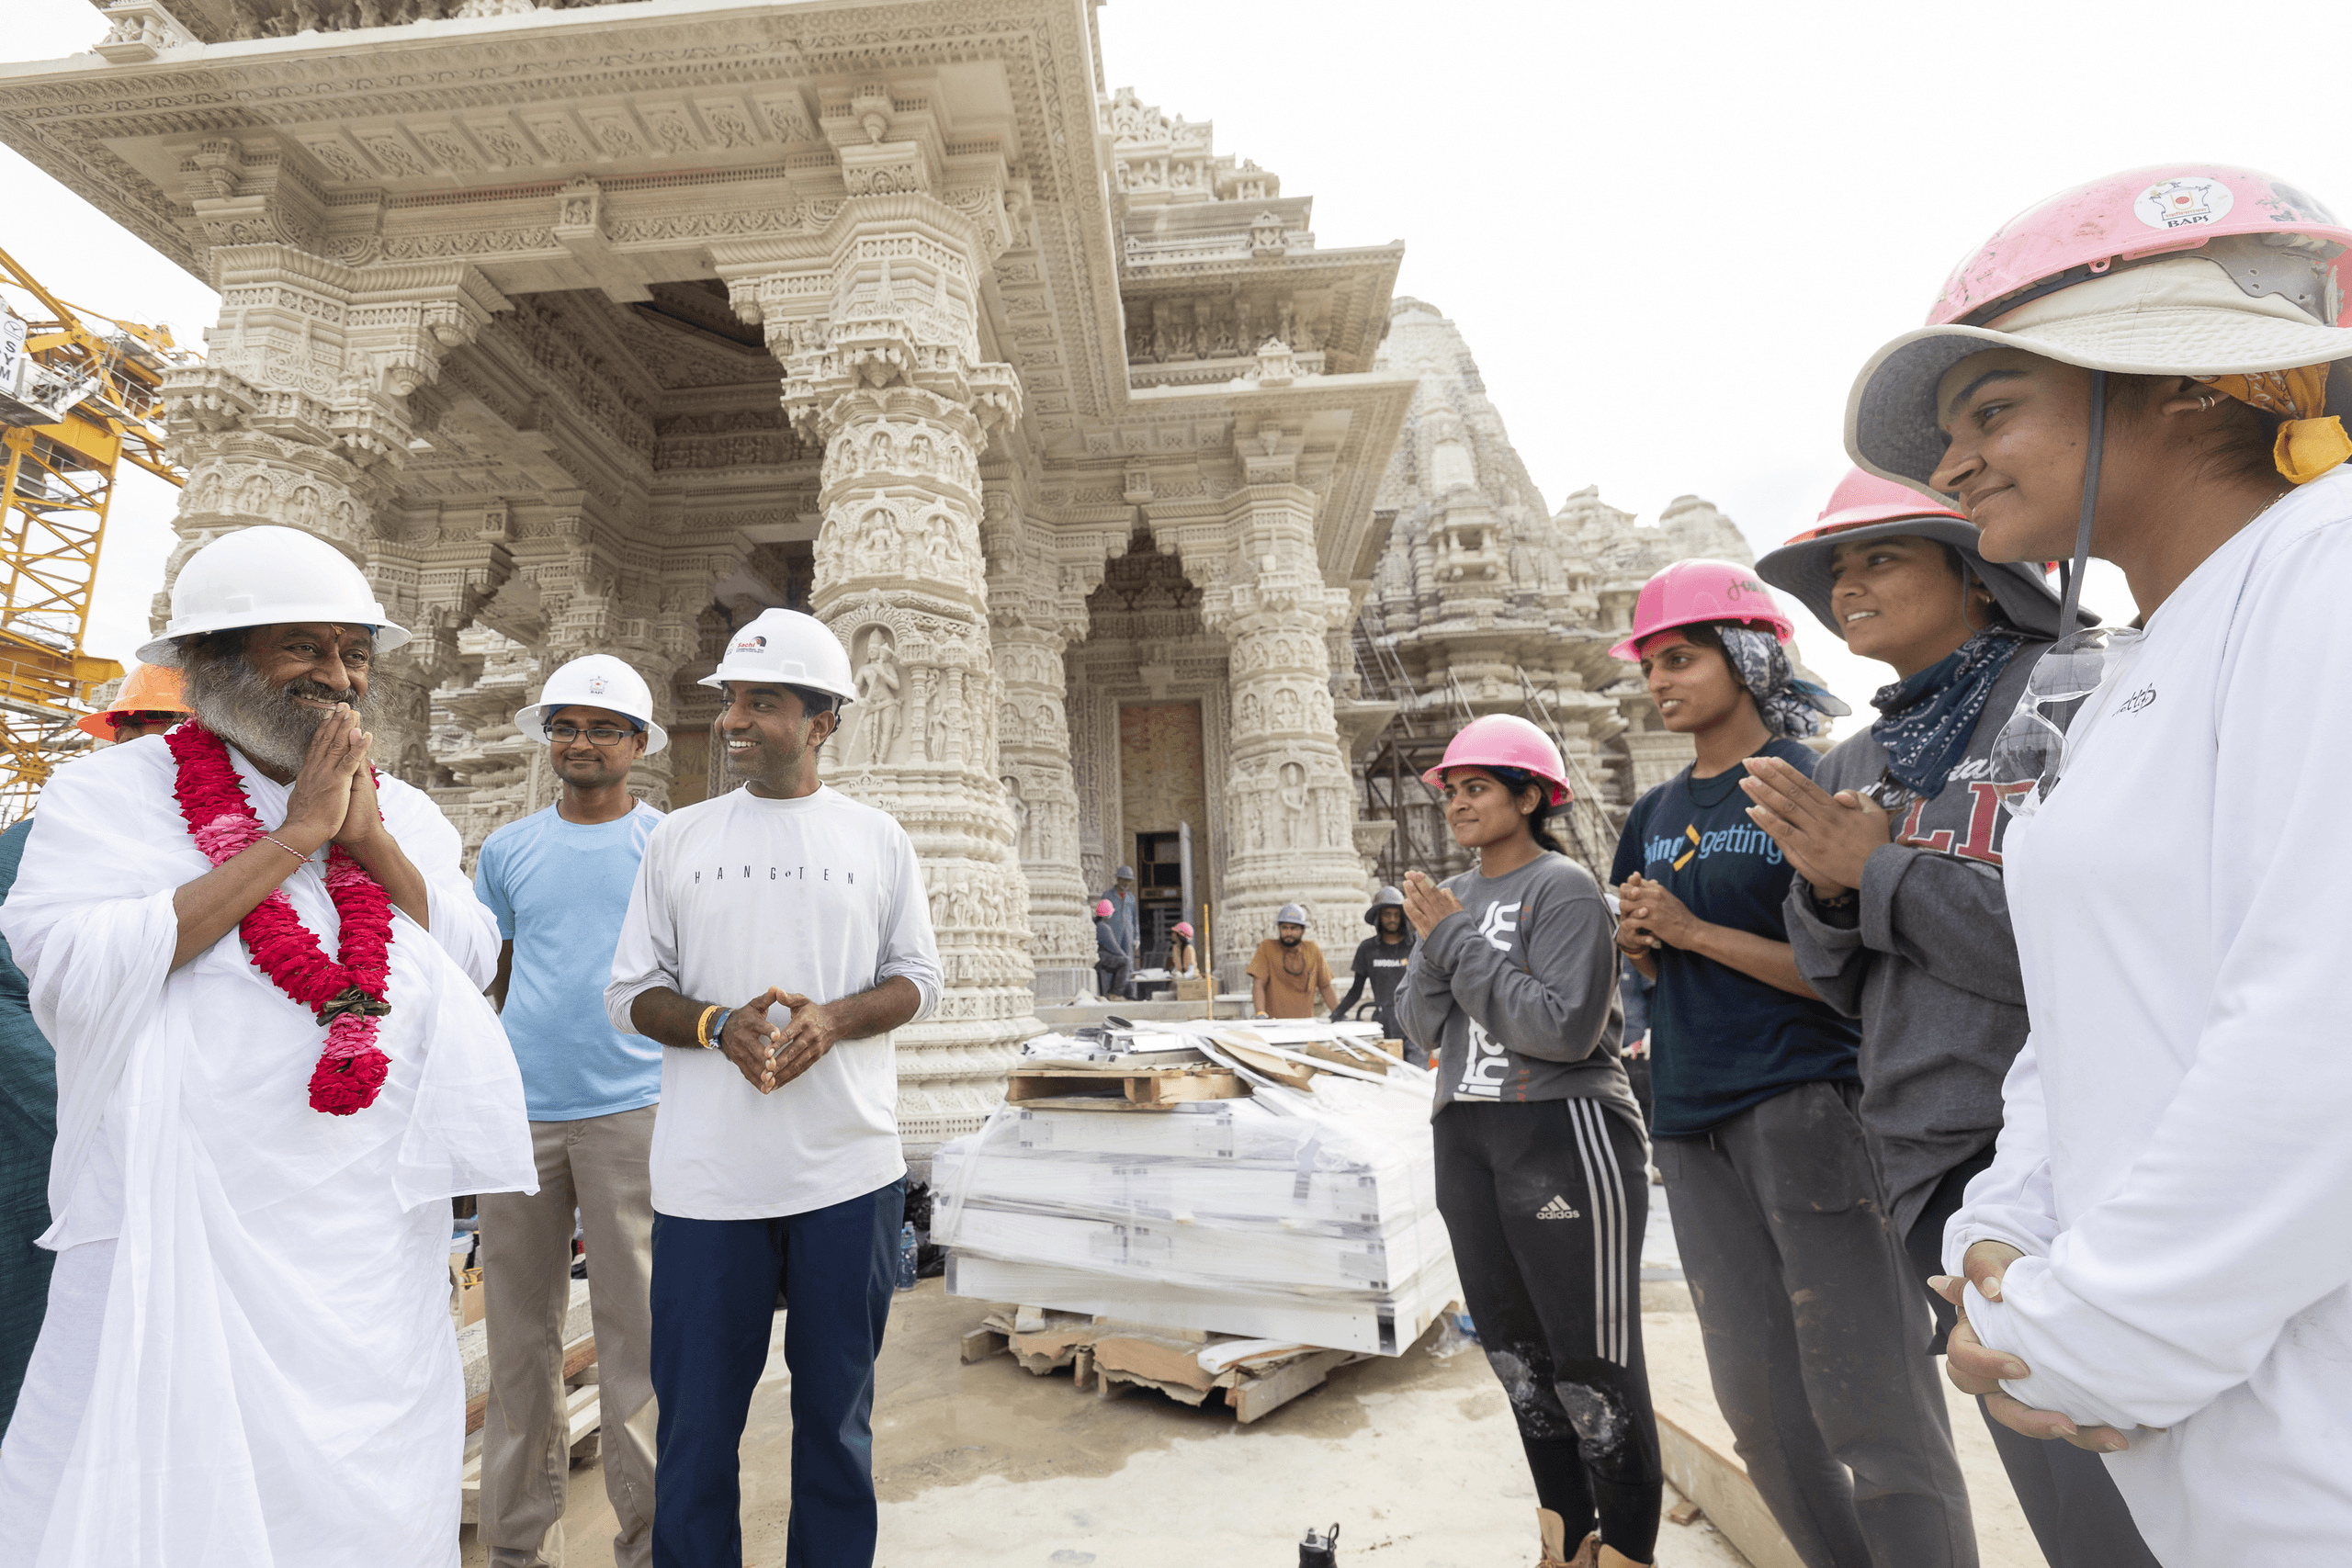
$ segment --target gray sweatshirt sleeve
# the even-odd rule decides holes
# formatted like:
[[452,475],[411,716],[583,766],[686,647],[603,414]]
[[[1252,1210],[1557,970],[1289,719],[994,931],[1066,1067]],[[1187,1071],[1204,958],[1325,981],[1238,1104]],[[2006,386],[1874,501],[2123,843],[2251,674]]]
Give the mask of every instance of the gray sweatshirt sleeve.
[[1996,1002],[2022,1008],[2026,1000],[2003,877],[1993,867],[1947,854],[1892,844],[1875,850],[1866,863],[1859,899],[1860,941],[1869,949],[1900,957],[1942,983]]
[[[1417,943],[1408,957],[1408,969],[1396,997],[1398,1021],[1408,1038],[1434,1056],[1442,1046],[1442,1030],[1454,1005],[1449,968],[1432,952],[1432,942],[1426,941]],[[1452,920],[1451,917],[1438,928],[1442,932]]]
[[2003,880],[1996,868],[1910,846],[1888,844],[1871,853],[1856,903],[1840,908],[1821,909],[1803,877],[1794,878],[1785,906],[1787,927],[1798,970],[1826,1003],[1849,1017],[1860,1016],[1863,986],[1872,953],[1898,957],[1947,986],[2005,1005],[2023,1007],[2025,998]]
[[1784,921],[1797,971],[1825,1003],[1846,1017],[1860,1018],[1869,956],[1862,941],[1857,905],[1824,909],[1815,904],[1810,884],[1801,874],[1793,877],[1784,905]]
[[1555,1062],[1580,1062],[1594,1051],[1612,1012],[1616,982],[1612,923],[1598,893],[1555,893],[1535,901],[1521,919],[1526,964],[1485,940],[1467,913],[1450,915],[1437,926],[1422,947],[1449,972],[1452,999],[1504,1047],[1525,1057]]

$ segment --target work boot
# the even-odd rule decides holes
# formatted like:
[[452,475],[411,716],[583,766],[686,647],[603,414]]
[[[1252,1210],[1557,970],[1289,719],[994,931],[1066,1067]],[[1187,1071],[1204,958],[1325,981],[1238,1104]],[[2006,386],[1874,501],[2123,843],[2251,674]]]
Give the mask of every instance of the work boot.
[[1539,1507],[1539,1530],[1543,1555],[1536,1568],[1596,1568],[1596,1554],[1599,1550],[1598,1537],[1587,1534],[1572,1558],[1566,1554],[1566,1520],[1555,1512]]
[[1600,1548],[1597,1568],[1653,1568],[1650,1564],[1638,1563],[1610,1547],[1604,1545]]

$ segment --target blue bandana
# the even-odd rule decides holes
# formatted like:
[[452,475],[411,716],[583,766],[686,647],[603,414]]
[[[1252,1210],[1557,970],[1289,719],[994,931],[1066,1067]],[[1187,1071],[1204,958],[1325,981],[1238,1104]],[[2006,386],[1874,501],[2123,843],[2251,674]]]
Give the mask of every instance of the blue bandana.
[[1887,754],[1886,775],[1917,796],[1930,799],[1941,791],[1951,769],[1962,760],[1994,686],[2024,639],[2017,633],[2004,628],[1978,632],[1945,659],[1903,681],[1880,688],[1871,699],[1880,715],[1870,729]]

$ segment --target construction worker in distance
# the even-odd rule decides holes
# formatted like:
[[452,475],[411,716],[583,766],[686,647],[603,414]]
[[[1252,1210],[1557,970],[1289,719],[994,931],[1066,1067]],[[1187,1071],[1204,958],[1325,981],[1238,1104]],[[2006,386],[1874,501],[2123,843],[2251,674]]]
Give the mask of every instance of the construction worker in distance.
[[1336,1016],[1338,997],[1330,970],[1318,944],[1306,939],[1307,914],[1303,905],[1284,904],[1276,914],[1277,936],[1261,941],[1247,969],[1251,978],[1254,1017],[1264,1019],[1313,1019],[1313,1001],[1318,995],[1328,1011]]
[[1405,915],[1403,892],[1393,885],[1381,887],[1364,915],[1365,923],[1374,928],[1374,934],[1360,942],[1351,964],[1352,986],[1332,1014],[1335,1020],[1355,1010],[1367,988],[1372,991],[1372,1006],[1385,1038],[1403,1042],[1408,1059],[1419,1067],[1429,1066],[1428,1052],[1402,1033],[1395,1008],[1395,997],[1416,941]]
[[120,744],[152,734],[163,734],[187,716],[179,670],[167,666],[141,663],[134,665],[105,711],[85,716],[76,721],[76,728],[100,741]]
[[1131,966],[1118,922],[1115,904],[1105,897],[1097,900],[1093,911],[1097,950],[1095,966],[1099,996],[1106,1000],[1125,998]]
[[646,842],[663,815],[628,793],[631,765],[667,748],[646,680],[618,657],[593,653],[564,663],[514,720],[520,735],[544,737],[559,795],[553,805],[492,831],[478,853],[475,892],[496,918],[503,943],[490,994],[521,1067],[537,1178],[537,1192],[483,1195],[479,1205],[489,1372],[478,1530],[494,1568],[518,1568],[560,1558],[570,1433],[561,1371],[575,1221],[584,1236],[599,1389],[601,1468],[616,1526],[612,1550],[620,1568],[650,1562],[654,1506],[655,1412],[650,1359],[652,1203],[648,1172],[661,1089],[662,1046],[614,1028],[601,998]]
[[1167,966],[1172,978],[1186,979],[1197,977],[1199,972],[1194,929],[1188,921],[1179,921],[1172,927]]
[[[31,1017],[26,980],[0,938],[0,1432],[6,1431],[43,1315],[54,1254],[34,1243],[51,1223],[46,1190],[56,1133],[57,1086],[55,1053]],[[119,744],[169,729],[187,715],[176,669],[141,663],[133,668],[107,710],[77,719],[76,727],[103,744]],[[35,820],[27,817],[0,832],[0,901],[6,899]]]
[[1136,875],[1133,866],[1121,864],[1114,871],[1114,886],[1099,896],[1114,904],[1116,931],[1130,971],[1143,966],[1139,935],[1139,908]]
[[726,703],[717,725],[738,788],[669,814],[649,839],[604,996],[613,1026],[664,1044],[661,1107],[650,1157],[653,1210],[652,1369],[659,1410],[653,1558],[659,1568],[742,1562],[739,1454],[750,1404],[766,1367],[778,1295],[789,1302],[783,1335],[793,1423],[788,1562],[854,1568],[872,1563],[879,1528],[871,1456],[875,1369],[893,1295],[905,1195],[892,1031],[933,1011],[944,979],[912,840],[896,819],[820,784],[819,754],[856,691],[846,650],[831,627],[805,614],[771,608],[734,632],[711,676]]
[[1396,1005],[1404,1026],[1437,1067],[1431,1128],[1437,1198],[1453,1248],[1466,1307],[1510,1402],[1538,1496],[1541,1568],[1640,1568],[1654,1559],[1664,1476],[1642,1345],[1639,1260],[1647,1215],[1647,1143],[1623,1066],[1612,919],[1599,885],[1563,852],[1550,819],[1572,796],[1560,751],[1533,723],[1498,714],[1467,724],[1423,781],[1442,791],[1445,819],[1457,843],[1476,856],[1476,868],[1437,885],[1418,870],[1406,874],[1402,908],[1420,939]]
[[1654,1159],[1664,1179],[1716,1399],[1758,1492],[1804,1562],[1898,1568],[1975,1568],[1974,1529],[1928,1342],[1931,1316],[1889,1214],[1861,1120],[1858,1029],[1815,995],[1797,967],[1783,914],[1793,872],[1779,846],[1747,816],[1750,802],[1738,787],[1754,758],[1776,758],[1808,774],[1817,760],[1804,742],[1846,705],[1796,674],[1784,647],[1793,629],[1752,570],[1727,561],[1683,560],[1655,575],[1638,594],[1631,632],[1611,655],[1635,659],[1665,728],[1693,738],[1695,761],[1632,807],[1616,853],[1621,947],[1656,985],[1650,999]]
[[[1872,698],[1880,717],[1831,750],[1810,776],[1775,758],[1751,757],[1744,784],[1751,819],[1771,835],[1796,871],[1783,910],[1797,968],[1816,994],[1861,1026],[1860,1110],[1896,1228],[1921,1281],[1941,1275],[1944,1230],[1972,1179],[1992,1163],[2002,1115],[2001,1085],[2028,1033],[2023,981],[2001,874],[2007,786],[1989,777],[1991,750],[2041,655],[2060,634],[2061,602],[2039,563],[1988,563],[1973,525],[1910,488],[1857,469],[1839,485],[1814,526],[1758,561],[1758,575],[1799,600],[1856,654],[1885,662],[1896,678]],[[2028,1523],[2052,1568],[2155,1568],[2119,1492],[2097,1454],[2016,1432],[1984,1415]],[[1941,1356],[1957,1309],[1929,1292],[1939,1327],[1929,1353]]]
[[1977,526],[1987,560],[2066,560],[2069,610],[2092,554],[2121,569],[2144,629],[2074,629],[2037,662],[1989,760],[2012,821],[2002,856],[2031,1032],[2007,1076],[1997,1151],[1946,1227],[1944,1292],[1965,1306],[1946,1359],[1952,1381],[2015,1430],[2096,1450],[2154,1557],[2166,1563],[2336,1563],[2352,1540],[2352,1054],[2345,1050],[2344,998],[2352,942],[2339,891],[2350,874],[2331,786],[2352,768],[2352,733],[2335,705],[2352,682],[2352,644],[2339,631],[2352,561],[2352,446],[2340,419],[2352,370],[2345,298],[2352,231],[2298,186],[2239,166],[2178,164],[2113,174],[2028,208],[1952,271],[1924,327],[1895,337],[1863,367],[1848,404],[1847,450],[1867,470],[1948,499]]

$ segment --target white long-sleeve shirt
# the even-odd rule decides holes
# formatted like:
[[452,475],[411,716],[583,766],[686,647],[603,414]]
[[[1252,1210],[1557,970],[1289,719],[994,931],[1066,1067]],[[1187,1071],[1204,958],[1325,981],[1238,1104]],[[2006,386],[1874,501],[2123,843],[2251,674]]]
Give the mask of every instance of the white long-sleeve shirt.
[[[495,968],[497,931],[459,868],[459,836],[425,795],[386,776],[379,785],[385,824],[426,883],[429,931],[395,908],[380,1046],[390,1067],[376,1102],[346,1117],[311,1110],[307,1089],[326,1031],[257,969],[235,931],[175,968],[175,890],[208,873],[174,799],[175,762],[163,738],[145,738],[69,764],[46,786],[1,926],[28,978],[33,1016],[57,1049],[60,1095],[47,1246],[117,1242],[105,1297],[76,1307],[103,1321],[90,1395],[75,1430],[12,1431],[0,1469],[0,1562],[59,1568],[233,1562],[268,1568],[457,1564],[461,1376],[447,1313],[448,1198],[532,1187],[534,1173],[518,1069],[481,990]],[[334,953],[340,922],[322,881],[323,855],[288,871],[281,888],[304,926]],[[71,1451],[53,1501],[17,1495],[19,1443]],[[264,829],[282,825],[290,792],[231,753]]]
[[[826,1002],[869,990],[894,976],[909,978],[922,994],[918,1020],[937,1005],[942,979],[924,886],[911,841],[896,819],[823,786],[808,796],[775,800],[741,789],[669,815],[649,839],[616,952],[605,1003],[616,1029],[630,1030],[634,998],[659,986],[704,1002],[737,1006],[775,986]],[[652,1202],[658,1213],[704,1220],[765,1218],[805,1213],[875,1190],[906,1173],[895,1117],[897,1085],[893,1040],[888,1034],[839,1042],[805,1073],[763,1097],[722,1052],[673,1048],[663,1052],[662,1098],[651,1152]],[[782,1028],[790,1015],[779,1005],[769,1015]]]
[[1946,1266],[1956,1273],[1968,1245],[1995,1238],[2021,1248],[1997,1304],[1970,1292],[1969,1313],[1985,1344],[2023,1359],[2034,1375],[2009,1387],[2026,1404],[2125,1429],[2132,1447],[2106,1461],[2153,1551],[2169,1566],[2260,1562],[2271,1568],[2342,1564],[2352,1552],[2352,965],[2351,854],[2336,833],[2340,793],[2352,774],[2352,649],[2341,607],[2352,573],[2352,474],[2341,469],[2292,493],[2207,559],[2156,612],[2074,722],[2059,784],[2034,816],[2011,827],[2006,865],[2033,1033],[2005,1081],[2005,1120],[1995,1165],[1974,1181],[1946,1233]]

